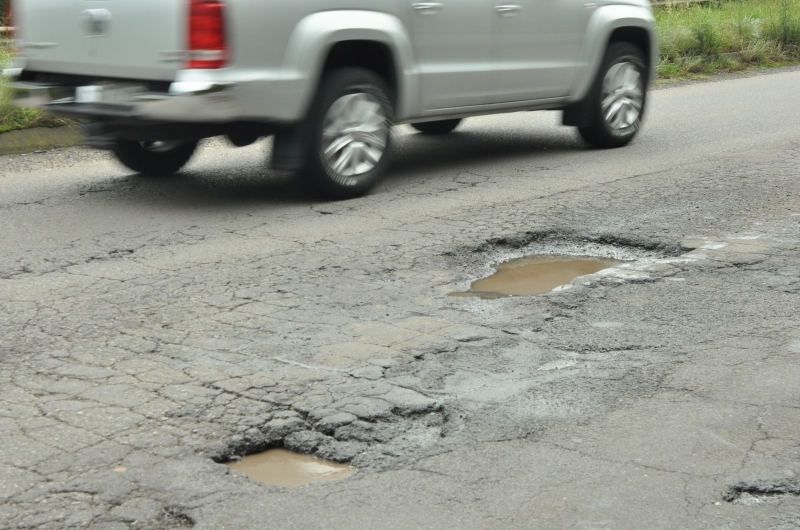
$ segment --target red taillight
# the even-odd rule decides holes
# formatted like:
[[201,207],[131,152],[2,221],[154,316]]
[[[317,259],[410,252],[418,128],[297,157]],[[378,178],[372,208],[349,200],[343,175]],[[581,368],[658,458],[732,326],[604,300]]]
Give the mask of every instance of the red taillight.
[[191,69],[215,69],[225,66],[229,58],[229,49],[227,40],[225,18],[225,3],[214,0],[191,0],[189,20],[189,59],[187,67]]

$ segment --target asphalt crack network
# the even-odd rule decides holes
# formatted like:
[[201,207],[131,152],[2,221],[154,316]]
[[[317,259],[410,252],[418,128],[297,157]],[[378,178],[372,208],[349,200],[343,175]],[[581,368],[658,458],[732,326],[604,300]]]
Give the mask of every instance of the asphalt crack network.
[[[719,158],[695,168],[644,173],[519,201],[474,205],[396,224],[391,215],[338,206],[286,208],[286,220],[374,223],[358,231],[337,225],[328,233],[300,239],[284,227],[262,221],[205,235],[193,226],[154,238],[123,231],[0,259],[0,321],[3,331],[0,376],[0,515],[9,528],[169,528],[213,524],[203,503],[210,499],[269,494],[229,473],[217,463],[276,446],[355,465],[365,474],[409,468],[431,476],[456,480],[452,474],[419,467],[473,445],[527,443],[541,451],[558,449],[605,466],[625,466],[679,476],[684,505],[712,507],[715,498],[733,504],[794,502],[797,492],[789,479],[750,483],[741,478],[754,472],[778,474],[798,467],[788,431],[770,438],[756,428],[747,441],[693,431],[740,455],[696,471],[638,457],[613,458],[601,442],[587,436],[580,450],[567,444],[602,418],[624,415],[637,406],[660,410],[699,398],[731,415],[748,415],[756,400],[718,388],[699,388],[687,373],[714,344],[740,360],[724,366],[739,385],[744,380],[736,367],[766,370],[789,355],[782,340],[770,345],[776,353],[759,366],[735,349],[752,337],[791,334],[791,316],[798,307],[792,264],[800,245],[785,206],[796,207],[793,196],[772,200],[772,187],[790,189],[798,169],[796,156],[788,158]],[[571,283],[569,288],[537,297],[483,301],[447,297],[456,287],[484,275],[493,262],[523,254],[569,249],[573,252],[620,252],[639,261]],[[457,175],[440,187],[456,192],[491,184],[492,174]],[[756,239],[737,238],[743,229],[756,230],[741,197],[766,208]],[[503,518],[486,513],[487,520],[517,524],[532,500]],[[768,464],[754,464],[757,443],[773,440]],[[716,211],[715,230],[694,213],[697,205]],[[689,202],[665,191],[665,180],[695,196]],[[582,484],[586,479],[575,475],[550,484]],[[540,370],[564,360],[576,362],[567,369]],[[705,480],[707,499],[690,480]],[[721,172],[726,187],[712,185]],[[670,281],[678,276],[691,280],[685,285]],[[680,226],[665,229],[680,213]],[[749,353],[764,351],[763,339]]]

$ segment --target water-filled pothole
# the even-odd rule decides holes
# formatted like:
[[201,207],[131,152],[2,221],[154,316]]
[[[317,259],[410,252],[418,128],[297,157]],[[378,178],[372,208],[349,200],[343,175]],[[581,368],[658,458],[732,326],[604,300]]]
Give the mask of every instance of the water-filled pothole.
[[226,464],[230,469],[244,474],[250,478],[267,484],[293,488],[317,481],[333,481],[345,479],[355,473],[356,469],[346,464],[340,464],[323,460],[310,456],[298,454],[282,449],[272,449],[264,452],[247,456],[240,461]]
[[534,295],[548,292],[559,286],[567,284],[575,278],[584,275],[594,273],[621,263],[621,260],[583,256],[555,255],[539,255],[520,258],[495,265],[496,273],[489,277],[473,282],[470,291],[449,293],[451,296],[466,297],[474,296],[489,299],[511,296]]

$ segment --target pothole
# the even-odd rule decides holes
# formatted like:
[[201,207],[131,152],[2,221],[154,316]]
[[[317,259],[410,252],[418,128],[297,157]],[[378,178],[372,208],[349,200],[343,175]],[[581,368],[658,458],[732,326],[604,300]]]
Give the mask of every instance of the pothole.
[[519,258],[494,265],[496,272],[492,276],[472,282],[470,291],[452,292],[449,296],[466,297],[476,296],[485,299],[493,299],[510,296],[526,296],[542,294],[569,283],[577,277],[594,273],[624,262],[622,260],[587,256],[555,255],[538,255]]
[[762,484],[739,484],[731,487],[724,497],[724,501],[737,505],[741,505],[750,506],[754,505],[778,503],[784,500],[800,498],[800,488],[797,484],[783,483],[770,483]]
[[263,483],[290,488],[294,488],[317,481],[332,481],[343,480],[357,471],[350,465],[331,462],[310,456],[295,453],[282,449],[271,449],[264,452],[246,456],[242,460],[225,464],[231,469],[247,476],[252,479]]
[[778,503],[779,501],[797,497],[793,494],[789,493],[775,493],[771,492],[761,493],[756,492],[754,493],[742,492],[730,503],[737,505],[743,505],[748,506],[752,505]]
[[657,241],[631,239],[609,235],[584,235],[569,231],[541,231],[490,240],[474,248],[465,248],[446,254],[448,266],[460,271],[458,283],[462,290],[449,293],[456,297],[483,298],[502,298],[514,296],[540,294],[568,286],[577,277],[594,273],[617,266],[610,275],[619,283],[625,281],[646,281],[650,277],[641,271],[642,267],[680,256],[690,248],[675,244]]

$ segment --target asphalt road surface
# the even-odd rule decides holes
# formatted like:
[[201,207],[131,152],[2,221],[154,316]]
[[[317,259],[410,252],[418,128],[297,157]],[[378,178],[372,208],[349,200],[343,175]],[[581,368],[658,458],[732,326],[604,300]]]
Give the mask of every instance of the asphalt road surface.
[[[330,204],[313,200],[288,175],[264,169],[268,140],[240,150],[210,141],[182,173],[166,180],[132,175],[103,154],[78,148],[0,159],[0,528],[18,529],[508,528],[633,529],[800,529],[800,361],[800,70],[791,70],[652,91],[645,129],[630,147],[609,151],[590,150],[552,113],[522,113],[471,119],[451,135],[430,138],[399,127],[394,171],[370,197]],[[540,296],[488,300],[447,296],[492,272],[491,264],[516,256],[557,252],[613,257],[629,261]],[[277,446],[347,463],[359,470],[346,480],[288,489],[255,483],[218,462]]]

